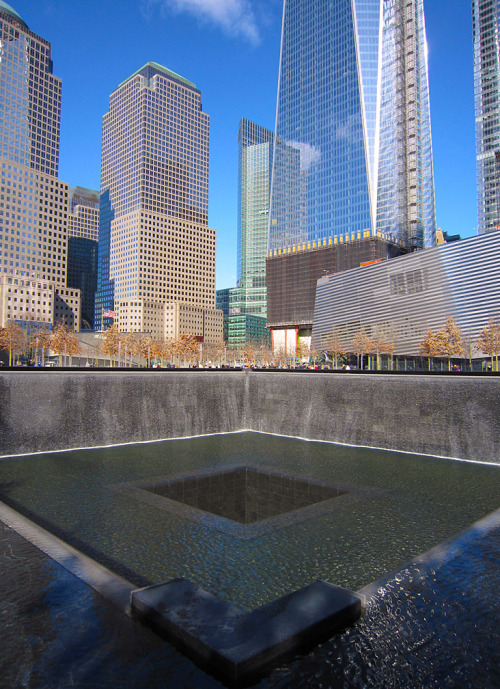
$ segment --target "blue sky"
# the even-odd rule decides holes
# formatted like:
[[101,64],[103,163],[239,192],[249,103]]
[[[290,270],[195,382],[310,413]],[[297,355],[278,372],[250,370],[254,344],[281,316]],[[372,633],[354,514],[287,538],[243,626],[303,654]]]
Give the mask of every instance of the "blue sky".
[[[193,81],[202,92],[203,108],[211,118],[209,225],[217,229],[217,288],[233,286],[236,282],[237,134],[240,118],[246,117],[270,129],[274,128],[281,22],[282,0],[120,0],[9,0],[11,4],[33,31],[51,42],[55,74],[63,79],[63,102],[59,177],[70,184],[99,189],[102,115],[108,110],[109,94],[128,76],[148,61],[155,61]],[[474,234],[477,223],[471,2],[466,0],[426,0],[425,6],[429,55],[429,71],[437,218],[438,225],[450,233],[459,233],[464,237]]]

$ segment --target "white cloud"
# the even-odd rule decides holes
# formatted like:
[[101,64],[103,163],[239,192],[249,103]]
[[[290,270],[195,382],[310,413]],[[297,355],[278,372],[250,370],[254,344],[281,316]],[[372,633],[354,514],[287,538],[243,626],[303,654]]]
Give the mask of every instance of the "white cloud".
[[[253,9],[251,0],[162,0],[163,7],[176,12],[186,12],[194,16],[201,21],[207,21],[217,26],[230,36],[243,38],[255,45],[260,42],[260,35],[257,20]],[[146,5],[150,5],[151,0],[146,0]]]
[[320,162],[321,158],[321,149],[308,143],[296,141],[286,141],[287,145],[300,151],[300,169],[304,172],[308,172],[312,165]]

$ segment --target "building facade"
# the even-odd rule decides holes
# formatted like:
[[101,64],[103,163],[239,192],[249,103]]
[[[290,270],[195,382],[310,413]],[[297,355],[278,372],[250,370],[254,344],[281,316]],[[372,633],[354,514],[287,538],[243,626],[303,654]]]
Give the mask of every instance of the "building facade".
[[97,287],[97,259],[99,224],[99,192],[81,187],[72,187],[69,194],[67,286],[79,289],[81,294],[81,327],[87,329],[93,329],[95,301],[95,294]]
[[[106,329],[114,319],[121,331],[135,331],[137,323],[150,323],[154,337],[165,337],[166,326],[159,316],[166,304],[179,303],[203,308],[208,312],[215,312],[215,230],[208,227],[209,116],[202,111],[200,92],[193,83],[155,63],[148,63],[123,82],[110,96],[109,112],[103,117],[103,132],[97,289],[95,311],[95,328]],[[141,316],[137,309],[145,310]]]
[[[73,290],[67,291],[66,271],[68,224],[68,185],[58,179],[61,97],[61,80],[53,74],[50,43],[33,33],[16,11],[5,2],[0,1],[0,33],[1,49],[0,72],[0,273],[4,278],[1,289],[8,291],[0,296],[6,305],[1,326],[10,318],[28,327],[51,326],[57,317],[78,328],[79,317],[78,294]],[[48,313],[48,301],[62,306]],[[48,288],[55,292],[49,301],[45,295]]]
[[272,154],[274,133],[244,118],[240,122],[238,137],[238,188],[238,227],[237,284],[240,289],[241,313],[255,315],[266,319],[266,263],[268,240],[269,205],[272,165]]
[[217,291],[216,297],[218,306],[224,313],[224,339],[230,348],[240,349],[250,342],[267,344],[269,340],[266,318],[267,310],[266,263],[268,239],[269,205],[274,134],[269,130],[244,118],[240,122],[238,133],[238,224],[237,247],[237,286]]
[[454,318],[461,330],[466,343],[473,346],[482,328],[486,327],[490,318],[498,318],[498,305],[500,301],[500,231],[440,245],[429,249],[333,275],[328,275],[318,280],[313,323],[313,346],[321,351],[332,335],[336,335],[348,352],[355,334],[363,328],[368,336],[381,336],[394,345],[394,355],[418,355],[420,344],[429,329],[435,331],[442,327],[449,316]]
[[312,242],[327,243],[335,238],[360,240],[380,233],[390,236],[411,250],[435,245],[434,192],[425,30],[422,0],[340,0],[334,3],[319,3],[312,0],[285,0],[284,5],[271,198],[269,247],[271,251]]
[[476,126],[476,149],[478,212],[478,233],[494,231],[500,228],[500,55],[499,22],[500,8],[497,2],[490,0],[472,0],[474,65],[474,83]]
[[351,241],[334,241],[325,246],[312,242],[278,251],[276,256],[268,257],[267,265],[268,313],[267,320],[271,328],[273,349],[283,349],[293,356],[293,350],[300,342],[303,353],[310,346],[311,340],[316,293],[317,279],[327,274],[334,274],[363,265],[387,260],[406,252],[405,248],[397,245],[394,241],[377,237],[369,237],[364,239]]
[[68,225],[68,232],[69,236],[87,239],[98,242],[99,233],[99,214],[100,196],[98,191],[77,186],[71,188],[69,192],[69,207],[70,213]]

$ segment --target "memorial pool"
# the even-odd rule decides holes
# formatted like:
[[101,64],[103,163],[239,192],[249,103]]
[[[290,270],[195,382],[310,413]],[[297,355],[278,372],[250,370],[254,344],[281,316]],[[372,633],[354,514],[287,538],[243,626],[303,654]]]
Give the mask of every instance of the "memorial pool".
[[[184,577],[221,598],[248,610],[321,579],[355,591],[445,540],[499,507],[500,500],[499,467],[382,450],[366,449],[249,432],[6,458],[0,461],[0,500],[138,586]],[[277,496],[292,478],[332,487],[341,494],[304,507],[231,529],[230,521],[192,506],[170,509],[171,505],[161,505],[144,487],[187,478],[191,480],[245,466],[276,478],[273,490]]]

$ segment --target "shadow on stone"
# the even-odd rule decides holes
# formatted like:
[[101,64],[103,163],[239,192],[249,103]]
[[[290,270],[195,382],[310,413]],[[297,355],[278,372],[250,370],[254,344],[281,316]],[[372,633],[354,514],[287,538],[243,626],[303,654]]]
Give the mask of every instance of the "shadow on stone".
[[235,687],[245,686],[264,674],[290,654],[303,652],[355,622],[361,614],[362,600],[358,594],[324,582],[319,581],[250,612],[245,612],[203,590],[184,578],[132,591],[131,596],[131,613],[142,620],[196,662],[200,667]]

